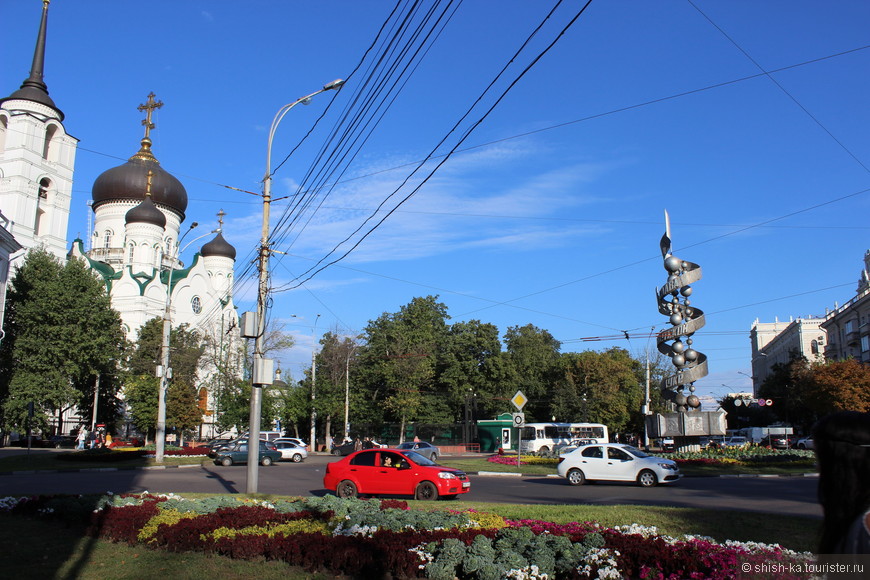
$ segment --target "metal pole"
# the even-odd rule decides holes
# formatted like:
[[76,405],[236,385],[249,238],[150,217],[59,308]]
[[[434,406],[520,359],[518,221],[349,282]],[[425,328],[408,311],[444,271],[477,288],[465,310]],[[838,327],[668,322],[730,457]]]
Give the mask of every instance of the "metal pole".
[[321,314],[317,314],[314,324],[314,344],[312,352],[312,375],[311,398],[310,434],[310,443],[312,451],[316,451],[316,409],[315,405],[316,393],[316,355],[317,347],[316,326]]
[[263,213],[260,252],[258,265],[259,277],[257,311],[257,334],[255,338],[254,357],[254,366],[258,371],[256,375],[262,381],[252,384],[251,403],[249,421],[247,480],[247,493],[258,493],[258,473],[260,420],[262,405],[262,390],[265,384],[272,384],[270,376],[269,383],[262,382],[265,378],[260,373],[264,359],[264,344],[266,309],[268,293],[268,263],[270,251],[269,244],[269,220],[271,197],[271,153],[274,136],[277,128],[283,118],[292,108],[301,103],[306,105],[313,96],[325,91],[340,89],[344,82],[340,79],[327,84],[323,88],[280,108],[272,122],[267,142],[266,169],[263,182]]
[[98,395],[100,383],[101,374],[99,372],[96,377],[95,385],[94,406],[92,414],[92,431],[94,431],[96,427],[97,419]]
[[644,413],[644,447],[649,448],[649,434],[647,421],[647,417],[651,415],[650,404],[650,363],[649,358],[647,355],[646,376],[645,394]]
[[349,351],[346,361],[346,381],[345,404],[345,410],[344,433],[345,440],[349,435],[349,363],[351,352]]
[[[165,307],[163,321],[161,351],[161,363],[160,384],[158,390],[158,413],[156,429],[155,458],[157,463],[162,463],[164,459],[165,449],[166,414],[166,399],[170,370],[169,364],[170,354],[171,310],[171,303],[172,281],[175,266],[183,250],[181,246],[184,239],[192,230],[198,226],[198,222],[193,222],[179,240],[175,257],[171,259],[167,283]],[[207,236],[213,231],[193,239],[190,243]]]

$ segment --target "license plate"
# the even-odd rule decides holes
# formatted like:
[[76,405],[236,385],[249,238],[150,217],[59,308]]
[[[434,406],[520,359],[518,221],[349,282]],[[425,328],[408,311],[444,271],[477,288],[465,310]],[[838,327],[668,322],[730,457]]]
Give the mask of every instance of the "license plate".
[[470,486],[470,482],[468,481],[464,481],[466,482],[462,482],[462,487],[465,488],[469,488]]

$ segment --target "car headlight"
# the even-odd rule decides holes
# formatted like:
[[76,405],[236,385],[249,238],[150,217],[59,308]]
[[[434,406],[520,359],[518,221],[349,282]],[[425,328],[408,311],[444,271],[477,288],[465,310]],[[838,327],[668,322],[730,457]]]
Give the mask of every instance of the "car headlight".
[[677,466],[675,464],[667,463],[658,463],[659,466],[666,470],[671,470],[675,471],[677,470]]
[[454,473],[448,472],[438,472],[438,477],[442,479],[457,479],[456,475]]

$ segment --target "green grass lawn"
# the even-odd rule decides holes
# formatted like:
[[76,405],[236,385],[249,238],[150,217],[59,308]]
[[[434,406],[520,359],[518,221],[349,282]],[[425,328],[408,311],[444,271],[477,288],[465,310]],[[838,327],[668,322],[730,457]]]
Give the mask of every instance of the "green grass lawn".
[[[689,465],[681,466],[681,472],[686,476],[715,476],[724,475],[757,474],[794,475],[816,472],[816,468],[808,462],[801,463],[765,464],[749,464]],[[506,465],[487,461],[485,457],[460,457],[444,456],[439,459],[439,463],[448,466],[458,468],[471,473],[483,471],[502,473],[521,473],[525,475],[547,475],[556,473],[555,465],[543,465],[523,463],[518,467],[514,465]]]
[[[117,451],[121,460],[109,462],[101,461],[65,461],[60,457],[64,453],[46,452],[36,452],[29,455],[23,454],[0,458],[0,472],[54,470],[75,470],[93,468],[105,468],[109,467],[126,468],[153,466],[158,465],[154,458],[132,457],[128,459],[123,459],[122,451]],[[163,465],[177,465],[200,464],[204,461],[212,462],[209,458],[199,457],[183,457],[165,456]]]

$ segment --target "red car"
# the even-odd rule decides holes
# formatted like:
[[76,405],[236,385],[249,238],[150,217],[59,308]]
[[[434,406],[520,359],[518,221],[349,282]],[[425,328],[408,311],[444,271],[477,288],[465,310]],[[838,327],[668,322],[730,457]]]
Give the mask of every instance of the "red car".
[[381,448],[357,451],[340,460],[327,464],[323,483],[325,488],[335,492],[340,497],[355,497],[359,495],[410,495],[419,500],[435,500],[441,497],[451,498],[470,491],[470,482],[467,475],[462,470],[441,466],[412,450],[387,449]]

